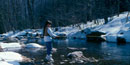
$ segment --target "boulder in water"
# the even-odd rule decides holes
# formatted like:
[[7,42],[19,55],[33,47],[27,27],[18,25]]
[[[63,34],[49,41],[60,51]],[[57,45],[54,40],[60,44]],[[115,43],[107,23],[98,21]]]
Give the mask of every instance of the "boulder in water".
[[105,35],[105,33],[97,31],[93,31],[95,32],[92,32],[85,37],[87,37],[87,41],[92,42],[101,42],[106,40],[101,36],[104,35]]
[[[45,51],[45,47],[36,43],[30,43],[26,45],[24,51],[30,52],[29,53],[34,53],[33,55],[38,55],[38,54],[42,54],[44,50]],[[42,53],[41,52],[42,52]]]
[[42,48],[44,47],[36,43],[30,43],[25,46],[27,48]]
[[68,57],[70,62],[68,63],[82,63],[93,62],[97,62],[99,61],[94,58],[87,58],[84,56],[82,51],[76,51],[71,53],[70,53],[66,56]]

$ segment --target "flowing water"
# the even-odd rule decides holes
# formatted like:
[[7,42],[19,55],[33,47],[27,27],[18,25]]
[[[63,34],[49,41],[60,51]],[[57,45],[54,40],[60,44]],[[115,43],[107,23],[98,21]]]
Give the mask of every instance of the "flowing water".
[[[54,47],[63,49],[60,51],[59,50],[59,55],[61,54],[65,54],[65,53],[67,54],[69,50],[65,50],[65,48],[69,47],[76,48],[83,52],[84,54],[87,58],[91,58],[91,57],[95,58],[99,60],[99,62],[89,62],[83,65],[130,65],[130,43],[122,44],[112,43],[104,42],[100,43],[96,43],[92,42],[94,43],[87,42],[84,40],[65,40],[67,41],[62,40],[58,40],[57,43],[54,44]],[[86,50],[83,50],[79,48],[86,48]],[[73,65],[71,64],[64,64],[67,65]],[[74,65],[76,65],[75,63]]]
[[[43,61],[46,55],[45,51],[44,50],[43,54],[39,55],[29,54],[28,53],[22,54],[28,57],[32,57],[31,58],[33,57],[35,59],[34,63],[21,63],[21,65],[130,65],[130,43],[122,44],[113,43],[103,42],[99,43],[93,42],[86,42],[86,40],[70,40],[66,39],[68,40],[54,40],[53,43],[53,47],[57,49],[57,51],[53,53],[53,57],[55,61],[53,64],[47,64],[42,61],[42,59]],[[73,52],[74,51],[82,51],[85,57],[90,58],[94,58],[98,60],[98,62],[94,62],[78,63],[69,63],[67,58],[67,54],[71,52]],[[67,61],[64,61],[65,60]]]

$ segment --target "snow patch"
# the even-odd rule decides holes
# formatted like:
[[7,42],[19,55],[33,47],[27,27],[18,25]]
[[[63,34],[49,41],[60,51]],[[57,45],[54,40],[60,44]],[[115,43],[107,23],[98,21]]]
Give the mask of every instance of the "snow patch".
[[27,48],[40,48],[44,47],[36,43],[30,43],[25,46]]
[[0,43],[1,48],[21,48],[23,46],[19,43]]
[[0,60],[9,61],[14,61],[21,62],[22,60],[23,59],[21,54],[14,52],[0,52]]
[[20,65],[20,63],[15,61],[9,62],[4,61],[0,61],[0,65]]

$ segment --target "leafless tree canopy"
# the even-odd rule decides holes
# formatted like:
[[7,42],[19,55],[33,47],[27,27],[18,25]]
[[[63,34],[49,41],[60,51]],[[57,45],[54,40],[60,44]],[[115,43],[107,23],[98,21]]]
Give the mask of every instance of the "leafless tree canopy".
[[82,22],[85,23],[88,21],[89,21],[100,18],[104,18],[107,24],[107,18],[125,11],[128,11],[130,6],[130,0],[0,0],[0,33],[6,32],[10,30],[14,30],[18,29],[20,30],[28,28],[42,28],[42,25],[43,27],[45,21],[48,19],[52,20],[52,21],[54,24],[54,26],[64,26],[68,25]]

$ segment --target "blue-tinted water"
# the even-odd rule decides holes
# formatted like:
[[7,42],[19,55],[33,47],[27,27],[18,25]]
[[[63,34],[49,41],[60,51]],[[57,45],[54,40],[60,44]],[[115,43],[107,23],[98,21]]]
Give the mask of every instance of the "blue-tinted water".
[[[67,53],[65,54],[67,54],[69,50],[64,50],[65,49],[68,47],[76,48],[83,52],[84,54],[87,58],[92,57],[93,57],[99,60],[99,62],[87,63],[83,65],[130,65],[130,43],[122,44],[112,43],[104,42],[100,43],[92,42],[94,43],[90,42],[86,42],[86,40],[58,40],[54,42],[54,47],[58,49],[58,48],[61,49],[62,49],[62,51],[60,51],[58,52],[61,54],[58,55],[63,54]],[[86,48],[86,50],[80,50],[80,48]],[[61,53],[60,53],[60,52],[63,52]],[[67,65],[69,65],[68,63]]]
[[[66,57],[68,53],[75,51],[82,51],[85,57],[90,58],[94,58],[100,61],[96,62],[88,62],[84,64],[72,64],[67,62],[63,64],[62,65],[130,65],[130,43],[122,44],[113,43],[103,42],[99,43],[93,42],[86,42],[86,40],[54,40],[53,43],[53,47],[57,49],[57,52],[53,53],[53,57],[55,61],[52,65],[61,65],[60,63],[62,60],[61,54],[62,55],[66,56],[65,57],[65,59],[67,59]],[[35,55],[37,56],[33,57],[33,54],[23,53],[24,55],[28,57],[32,56],[32,57],[37,59],[35,60],[38,60],[35,65],[48,65],[50,64],[41,64],[42,62],[40,61],[44,59],[46,55],[45,51],[44,50],[43,55]],[[33,63],[21,63],[21,65],[34,65]]]

